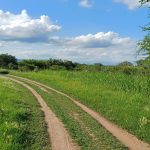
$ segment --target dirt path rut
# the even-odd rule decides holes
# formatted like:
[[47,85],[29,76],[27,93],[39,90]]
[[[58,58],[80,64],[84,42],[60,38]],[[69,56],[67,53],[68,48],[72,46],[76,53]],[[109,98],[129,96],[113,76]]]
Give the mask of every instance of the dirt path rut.
[[140,140],[135,136],[131,134],[109,121],[105,118],[96,112],[92,110],[86,106],[82,104],[78,101],[74,99],[66,94],[57,90],[35,81],[20,77],[12,76],[11,74],[11,77],[17,78],[31,83],[36,85],[46,92],[49,92],[47,91],[51,90],[60,94],[68,98],[74,102],[77,105],[81,108],[96,120],[107,130],[123,144],[130,150],[150,150],[150,145]]
[[26,88],[34,95],[41,106],[41,108],[45,115],[45,120],[47,124],[49,137],[50,137],[50,141],[52,146],[52,150],[79,150],[79,147],[75,144],[73,143],[71,138],[64,127],[64,126],[55,115],[52,111],[47,105],[41,96],[32,88],[26,84],[13,78],[9,77],[6,78],[10,80],[11,80],[25,87]]

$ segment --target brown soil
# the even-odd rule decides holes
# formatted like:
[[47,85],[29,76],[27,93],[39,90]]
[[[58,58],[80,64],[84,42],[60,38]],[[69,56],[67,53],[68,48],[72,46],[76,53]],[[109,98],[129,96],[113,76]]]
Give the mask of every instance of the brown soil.
[[11,76],[19,79],[25,80],[36,85],[42,89],[44,88],[45,91],[49,92],[49,90],[51,90],[60,94],[68,98],[74,102],[77,105],[91,116],[96,120],[108,131],[115,137],[130,150],[150,150],[150,145],[140,140],[136,137],[133,135],[129,133],[125,130],[119,127],[108,120],[96,112],[86,106],[82,104],[78,101],[76,100],[64,93],[52,88],[45,85],[32,80],[26,79],[21,77]]
[[[32,88],[26,84],[13,78],[9,77],[7,78],[25,87],[26,88],[35,96],[41,107],[41,108],[45,115],[45,120],[47,124],[48,132],[50,139],[51,144],[52,146],[52,150],[78,150],[80,149],[77,145],[73,143],[71,138],[64,127],[64,125],[59,120],[49,107],[47,105],[41,96]],[[44,91],[44,88],[43,89]]]

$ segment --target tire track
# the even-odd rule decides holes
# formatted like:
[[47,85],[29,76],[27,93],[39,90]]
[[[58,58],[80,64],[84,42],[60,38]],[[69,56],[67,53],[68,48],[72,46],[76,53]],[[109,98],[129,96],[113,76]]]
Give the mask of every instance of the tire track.
[[28,85],[23,82],[20,81],[16,79],[9,77],[5,77],[5,78],[15,82],[21,85],[26,88],[35,96],[41,107],[41,108],[45,115],[45,121],[47,124],[47,129],[50,139],[51,144],[52,146],[52,150],[80,150],[80,149],[77,145],[73,143],[73,141],[67,132],[62,122],[59,121],[59,120],[49,107],[47,105],[43,98],[32,88]]
[[119,127],[108,120],[96,112],[86,106],[82,104],[78,101],[74,99],[66,94],[55,89],[47,86],[41,83],[39,83],[35,81],[28,79],[11,75],[9,76],[20,79],[28,82],[33,84],[37,86],[42,90],[46,92],[49,92],[49,90],[53,91],[66,97],[70,99],[71,100],[82,109],[96,120],[108,131],[115,137],[130,150],[150,150],[150,145],[140,140],[135,136],[129,133],[125,130]]

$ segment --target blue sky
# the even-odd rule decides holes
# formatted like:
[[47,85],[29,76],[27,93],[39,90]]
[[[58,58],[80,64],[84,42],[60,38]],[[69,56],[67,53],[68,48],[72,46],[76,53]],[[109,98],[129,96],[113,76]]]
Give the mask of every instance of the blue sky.
[[[134,61],[137,59],[136,54],[136,41],[142,39],[145,34],[141,31],[140,26],[143,26],[148,23],[148,9],[145,7],[139,8],[138,0],[104,0],[106,1],[98,0],[40,0],[36,1],[30,0],[6,0],[4,1],[0,1],[0,19],[3,20],[0,24],[0,53],[9,53],[15,55],[19,58],[47,59],[51,57],[54,58],[68,59],[84,63],[94,63],[101,62],[105,64],[115,64],[125,60]],[[44,21],[42,22],[41,16],[44,16]]]

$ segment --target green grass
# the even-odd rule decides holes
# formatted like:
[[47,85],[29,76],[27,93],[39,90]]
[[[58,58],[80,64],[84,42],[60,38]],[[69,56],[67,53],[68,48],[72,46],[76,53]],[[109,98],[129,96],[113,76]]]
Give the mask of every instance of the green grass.
[[29,91],[22,87],[18,85],[17,84],[2,78],[0,78],[0,149],[3,150],[49,150],[50,145],[49,143],[49,139],[46,128],[46,125],[44,121],[44,115],[41,111],[39,105],[33,96],[29,92]]
[[150,77],[133,75],[127,75],[119,73],[106,73],[80,72],[58,71],[53,71],[48,70],[44,71],[41,71],[37,73],[33,72],[24,73],[16,72],[12,73],[18,75],[25,77],[36,80],[45,84],[52,87],[69,94],[79,100],[84,104],[96,111],[100,113],[107,118],[113,122],[117,124],[123,128],[128,130],[131,133],[135,135],[140,139],[150,143],[150,127]]
[[123,150],[127,149],[117,140],[101,126],[100,127],[99,123],[89,116],[88,114],[83,111],[71,101],[67,98],[63,96],[52,91],[50,93],[46,93],[38,88],[38,87],[32,85],[32,84],[28,84],[31,86],[42,95],[42,96],[52,110],[59,118],[64,124],[70,134],[76,143],[80,146],[81,150],[113,150],[111,149],[118,150]]

